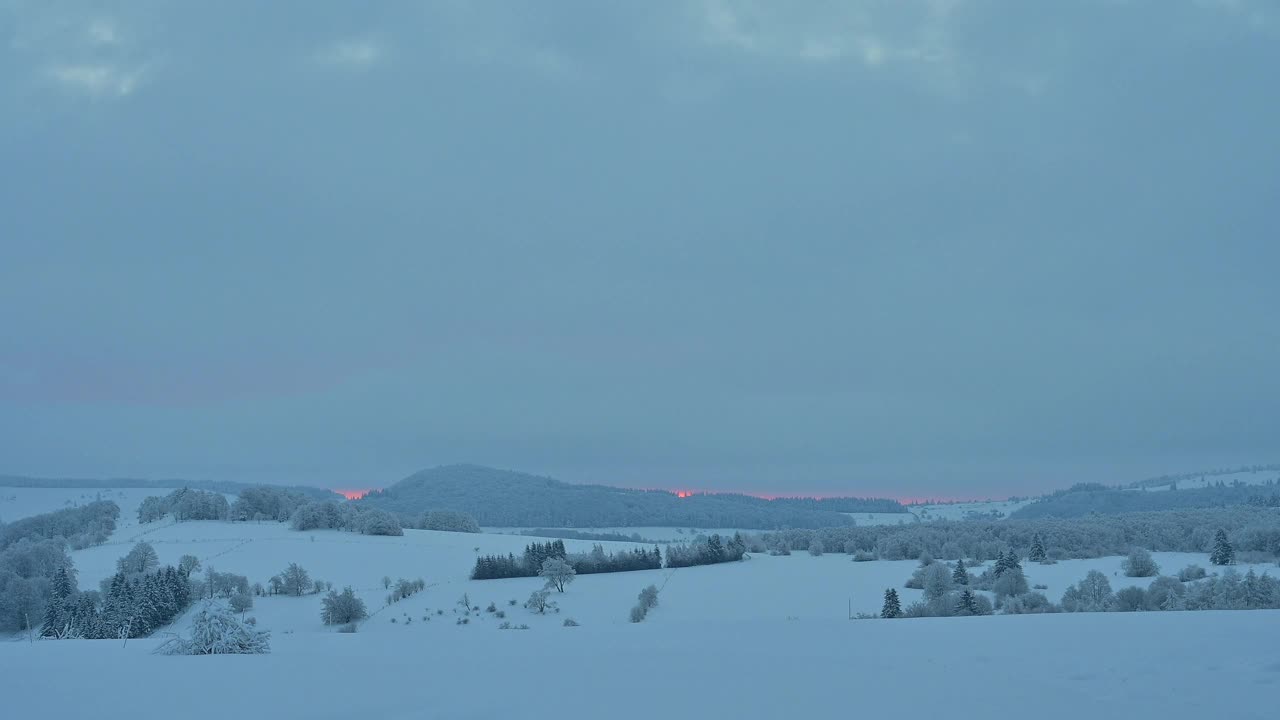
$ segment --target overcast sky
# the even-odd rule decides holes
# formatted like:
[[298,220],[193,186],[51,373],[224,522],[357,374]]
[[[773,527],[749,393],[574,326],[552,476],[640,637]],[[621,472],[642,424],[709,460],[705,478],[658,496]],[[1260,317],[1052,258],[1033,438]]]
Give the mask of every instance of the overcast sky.
[[703,2],[64,2],[0,0],[0,474],[212,478],[374,488],[436,463],[475,462],[603,483],[764,493],[971,497],[1037,492],[1081,480],[1120,481],[1221,465],[1280,461],[1280,6],[1267,0]]

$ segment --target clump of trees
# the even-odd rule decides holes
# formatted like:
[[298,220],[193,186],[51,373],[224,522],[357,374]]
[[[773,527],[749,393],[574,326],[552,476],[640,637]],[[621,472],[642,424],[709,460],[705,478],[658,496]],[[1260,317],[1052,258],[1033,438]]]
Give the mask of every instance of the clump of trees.
[[187,488],[183,488],[174,491],[165,496],[152,496],[144,499],[138,510],[138,521],[143,524],[159,520],[171,514],[176,521],[202,520],[227,520],[230,516],[230,506],[225,496],[219,493]]
[[273,521],[282,522],[289,521],[298,508],[311,501],[306,494],[285,488],[264,486],[247,488],[241,491],[229,510],[231,519],[239,521]]
[[99,592],[77,590],[73,571],[65,567],[58,570],[51,585],[50,597],[41,622],[41,633],[43,637],[99,639],[144,637],[172,621],[189,607],[194,597],[189,577],[175,567],[169,566],[151,571],[128,574],[120,571],[103,583],[103,590]]
[[521,556],[482,555],[477,558],[471,577],[476,580],[539,576],[546,561],[553,558],[561,559],[572,568],[576,575],[655,569],[662,568],[662,553],[656,545],[652,550],[637,549],[608,553],[597,543],[589,553],[569,554],[562,539],[545,542],[535,542],[528,544]]
[[[394,584],[394,588],[387,598],[388,605],[409,597],[425,588],[425,581],[421,578],[412,581],[400,577]],[[384,578],[384,585],[390,588],[389,578]]]
[[668,545],[666,551],[666,568],[676,568],[741,561],[746,551],[745,542],[739,533],[726,542],[716,533],[709,537],[701,536],[688,544],[678,544]]
[[338,503],[330,501],[304,503],[296,509],[290,519],[291,528],[301,531],[317,529],[333,529],[350,531],[368,535],[395,536],[403,536],[403,531],[399,519],[391,513],[381,510],[363,507],[350,503]]
[[481,529],[475,518],[464,512],[445,510],[434,510],[423,513],[417,524],[418,528],[426,530],[471,533],[479,533]]
[[114,530],[119,516],[119,507],[113,501],[94,501],[85,505],[22,518],[6,524],[0,524],[0,552],[24,539],[33,542],[44,540],[63,539],[75,550],[103,543]]
[[283,572],[270,578],[268,583],[271,594],[282,594],[294,596],[299,596],[310,593],[322,591],[323,582],[319,587],[312,581],[308,572],[296,563],[290,563]]
[[322,601],[322,621],[327,625],[345,625],[363,620],[368,616],[366,606],[363,600],[356,596],[350,586],[346,586],[341,593],[331,590]]

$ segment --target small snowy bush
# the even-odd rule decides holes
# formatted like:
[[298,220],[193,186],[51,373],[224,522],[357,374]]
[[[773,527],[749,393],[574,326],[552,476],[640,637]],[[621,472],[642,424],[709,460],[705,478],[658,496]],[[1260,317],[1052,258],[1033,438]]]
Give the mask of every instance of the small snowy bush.
[[265,654],[270,652],[268,632],[255,630],[235,617],[228,609],[216,603],[205,602],[193,618],[190,630],[190,638],[175,637],[167,641],[155,651],[160,654],[173,655],[248,654]]
[[576,621],[571,618],[566,618],[563,623],[563,627],[577,627],[580,625]]
[[1145,549],[1135,548],[1122,563],[1122,568],[1127,577],[1153,577],[1159,574],[1159,566]]

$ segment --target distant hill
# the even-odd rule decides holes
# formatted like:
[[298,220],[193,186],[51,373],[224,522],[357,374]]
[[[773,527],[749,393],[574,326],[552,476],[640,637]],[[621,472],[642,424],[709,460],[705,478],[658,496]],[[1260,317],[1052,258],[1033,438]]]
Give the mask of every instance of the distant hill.
[[1108,515],[1124,513],[1223,507],[1237,505],[1255,505],[1274,506],[1280,503],[1280,486],[1274,480],[1251,486],[1241,483],[1230,485],[1214,485],[1184,489],[1118,489],[1096,484],[1080,484],[1038,499],[1011,514],[1009,519],[1076,518],[1094,514]]
[[309,486],[280,486],[228,481],[168,479],[153,480],[132,478],[87,479],[81,478],[42,478],[8,475],[0,475],[0,487],[61,488],[145,488],[168,489],[189,488],[229,494],[237,494],[246,489],[254,487],[271,487],[287,489],[314,499],[331,500],[343,497],[331,490]]
[[855,524],[844,512],[906,512],[896,501],[849,498],[831,502],[789,499],[776,501],[736,494],[707,494],[681,498],[669,492],[628,489],[596,485],[576,485],[541,476],[474,465],[450,465],[420,471],[381,491],[373,492],[356,502],[407,515],[416,515],[428,510],[454,510],[468,513],[484,526],[543,527],[604,527],[645,526],[764,529],[845,526]]

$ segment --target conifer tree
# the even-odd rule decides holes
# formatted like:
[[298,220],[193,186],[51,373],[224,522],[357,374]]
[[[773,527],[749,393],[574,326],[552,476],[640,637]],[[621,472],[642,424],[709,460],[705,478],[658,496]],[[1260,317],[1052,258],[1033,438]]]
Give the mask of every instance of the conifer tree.
[[1047,556],[1040,534],[1036,533],[1033,538],[1033,542],[1028,557],[1029,562],[1044,562],[1047,558]]
[[967,588],[960,593],[955,609],[957,614],[962,615],[977,615],[977,608],[974,594]]
[[1214,547],[1210,557],[1210,563],[1217,565],[1229,565],[1234,563],[1234,550],[1228,539],[1224,529],[1219,529],[1215,536]]
[[899,597],[895,589],[890,588],[885,591],[883,609],[882,607],[881,617],[887,619],[897,618],[901,616],[901,609]]
[[969,585],[969,579],[963,558],[962,558],[957,561],[956,566],[953,572],[952,577],[953,584],[958,585]]

